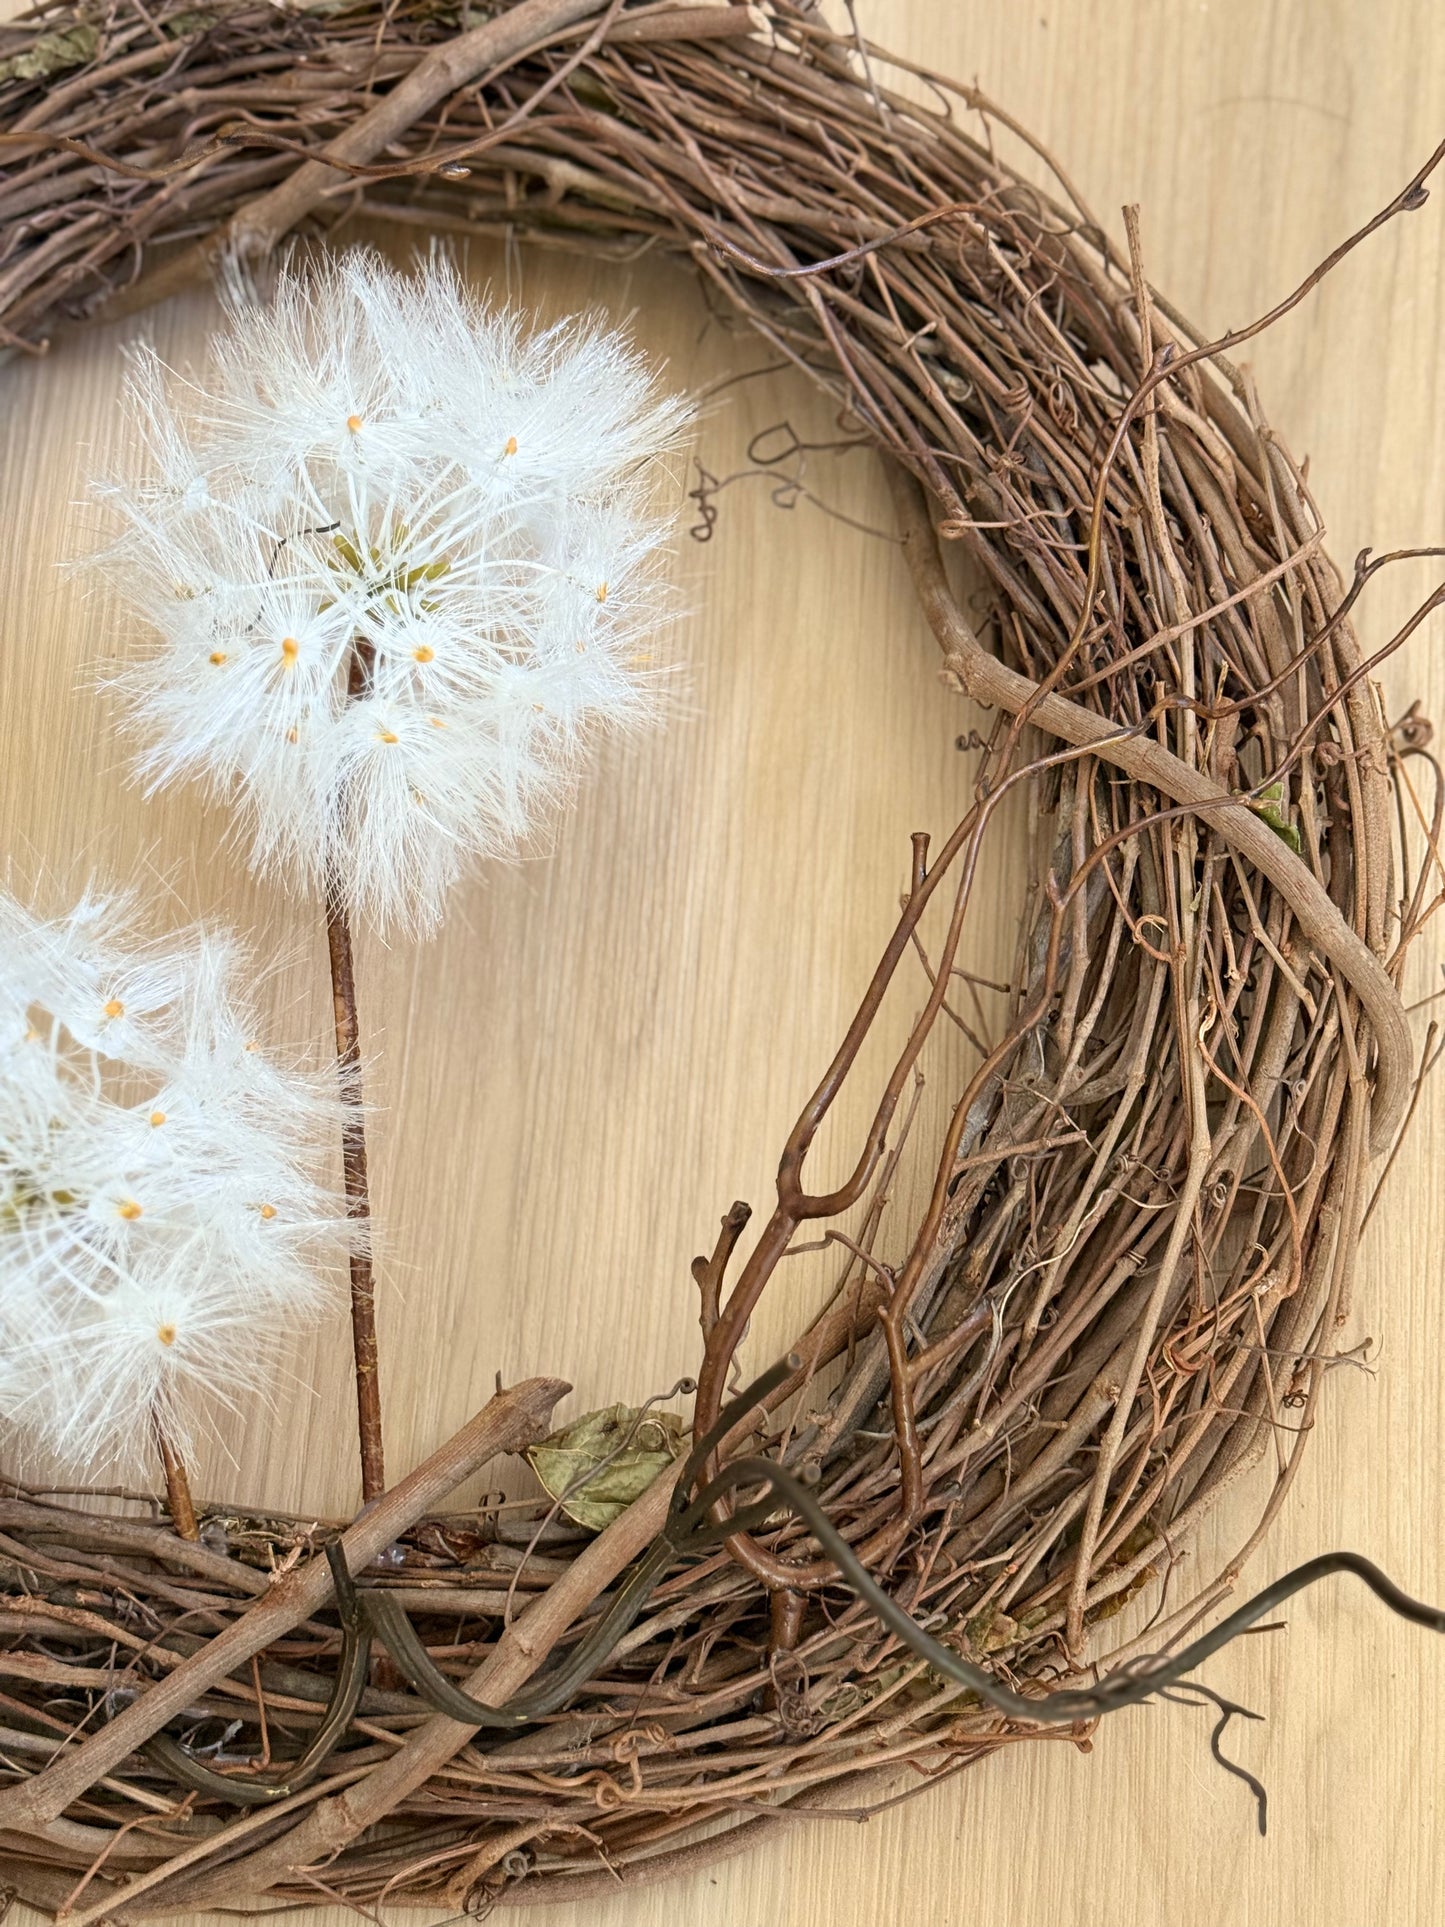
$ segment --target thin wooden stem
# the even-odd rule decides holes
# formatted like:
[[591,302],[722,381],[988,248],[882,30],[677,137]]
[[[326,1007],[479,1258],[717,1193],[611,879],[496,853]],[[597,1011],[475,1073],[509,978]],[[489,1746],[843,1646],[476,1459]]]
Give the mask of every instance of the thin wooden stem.
[[[370,1216],[366,1137],[360,1087],[359,1023],[350,919],[338,877],[327,880],[326,921],[334,1013],[337,1064],[346,1110],[342,1138],[343,1176],[348,1218],[363,1226]],[[370,1503],[386,1489],[385,1481],[373,1267],[364,1231],[349,1253],[349,1273],[363,1503]]]
[[[348,1216],[359,1229],[348,1258],[363,1504],[369,1504],[386,1489],[373,1271],[369,1234],[370,1207],[367,1151],[360,1071],[360,1032],[350,917],[344,881],[335,862],[328,864],[325,895],[328,950],[333,1001],[337,1066],[345,1112],[342,1137],[343,1177]],[[359,639],[353,643],[348,668],[347,703],[357,700],[367,685],[372,667],[370,649]]]

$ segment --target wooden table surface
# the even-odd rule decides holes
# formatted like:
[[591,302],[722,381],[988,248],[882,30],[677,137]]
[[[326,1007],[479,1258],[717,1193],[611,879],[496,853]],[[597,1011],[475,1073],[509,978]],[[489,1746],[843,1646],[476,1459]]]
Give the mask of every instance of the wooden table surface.
[[[778,1146],[845,1022],[891,920],[913,828],[947,831],[965,802],[968,769],[952,741],[973,719],[946,693],[891,545],[804,501],[787,511],[756,478],[726,488],[710,543],[688,540],[690,475],[679,463],[680,678],[667,733],[609,753],[549,852],[476,881],[431,944],[363,945],[361,981],[373,1082],[388,1457],[394,1477],[435,1446],[505,1377],[546,1368],[576,1382],[568,1412],[661,1390],[696,1363],[696,1302],[687,1266],[735,1195],[765,1201]],[[1445,1648],[1339,1581],[1293,1604],[1287,1631],[1248,1641],[1210,1663],[1209,1680],[1269,1716],[1230,1738],[1270,1790],[1270,1836],[1257,1838],[1249,1796],[1210,1763],[1204,1713],[1162,1705],[1116,1717],[1086,1759],[1068,1746],[1020,1746],[870,1822],[782,1823],[768,1848],[675,1886],[531,1913],[538,1926],[892,1927],[1357,1927],[1445,1920]],[[1431,0],[968,0],[859,0],[870,36],[983,87],[1046,139],[1105,217],[1139,200],[1150,277],[1212,332],[1254,317],[1399,188],[1445,133],[1445,17]],[[123,344],[150,332],[172,361],[198,354],[215,309],[200,295],[0,375],[0,513],[7,581],[0,607],[0,842],[18,884],[109,878],[153,886],[166,919],[222,915],[258,941],[273,1036],[325,1038],[324,954],[316,911],[249,877],[225,839],[226,818],[188,793],[148,804],[130,783],[95,672],[130,643],[106,584],[61,569],[95,540],[84,480],[116,449]],[[1393,224],[1251,353],[1268,415],[1310,467],[1334,554],[1445,541],[1445,184],[1425,211]],[[1358,1547],[1420,1595],[1443,1598],[1440,1322],[1445,1078],[1436,1078],[1366,1240],[1351,1339],[1372,1337],[1371,1370],[1332,1373],[1312,1450],[1250,1586],[1327,1547]],[[356,1500],[344,1320],[297,1360],[270,1420],[230,1428],[199,1472],[204,1494],[337,1512]],[[609,269],[475,248],[475,275],[545,313],[600,302],[697,389],[762,365],[763,354],[717,329],[688,280],[652,263]],[[800,377],[769,375],[721,390],[707,406],[695,452],[718,478],[746,467],[750,437],[785,421],[806,441],[836,433]],[[829,508],[886,529],[887,508],[871,455],[808,457],[807,486]],[[1445,715],[1440,618],[1383,677],[1392,717],[1416,694]],[[1374,647],[1431,585],[1427,564],[1409,564],[1372,587],[1361,627]],[[982,969],[1005,958],[1014,938],[1007,877],[995,870],[972,941]],[[801,1269],[750,1343],[759,1361],[800,1322],[819,1280]],[[1412,966],[1416,998],[1440,985],[1441,934],[1431,932]],[[1249,1517],[1245,1501],[1198,1548],[1222,1564]],[[824,1160],[842,1156],[863,1092]],[[304,1919],[336,1927],[353,1917],[324,1907]]]

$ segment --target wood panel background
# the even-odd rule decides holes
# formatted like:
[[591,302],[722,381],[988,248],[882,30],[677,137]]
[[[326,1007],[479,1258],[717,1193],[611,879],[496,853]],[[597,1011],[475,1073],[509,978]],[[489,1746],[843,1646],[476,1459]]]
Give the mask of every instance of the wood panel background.
[[[363,946],[362,987],[373,1074],[388,1454],[395,1477],[463,1420],[502,1374],[555,1369],[577,1384],[567,1412],[663,1389],[695,1363],[695,1297],[686,1267],[733,1196],[765,1202],[778,1146],[852,1009],[892,916],[914,827],[946,832],[967,796],[969,762],[952,745],[974,719],[944,692],[890,543],[748,478],[725,489],[713,540],[689,541],[688,466],[678,464],[679,673],[668,731],[609,753],[549,852],[477,880],[430,945]],[[1209,1762],[1204,1714],[1161,1705],[1111,1721],[1087,1760],[1067,1746],[1023,1746],[870,1822],[783,1823],[768,1848],[677,1886],[533,1913],[537,1926],[860,1927],[1338,1927],[1445,1919],[1445,1645],[1398,1624],[1341,1581],[1294,1604],[1287,1631],[1245,1642],[1210,1664],[1210,1681],[1270,1716],[1230,1738],[1271,1791],[1271,1834],[1260,1842],[1247,1795]],[[873,38],[981,84],[1049,142],[1105,217],[1140,200],[1150,276],[1213,332],[1261,312],[1406,181],[1445,130],[1445,18],[1430,0],[1030,0],[859,0]],[[123,345],[149,331],[172,361],[198,355],[215,310],[199,295],[35,363],[0,368],[0,516],[7,578],[0,602],[0,840],[13,880],[58,889],[92,874],[154,885],[165,917],[222,916],[256,938],[271,1035],[325,1039],[324,955],[315,911],[250,878],[227,842],[225,816],[182,793],[148,804],[130,784],[95,673],[129,641],[106,584],[65,569],[96,537],[84,481],[116,449]],[[1252,352],[1267,412],[1310,466],[1336,556],[1445,539],[1445,187],[1423,212],[1393,225]],[[1418,1594],[1444,1597],[1441,1328],[1445,1079],[1437,1079],[1367,1238],[1351,1338],[1372,1336],[1371,1372],[1334,1372],[1308,1461],[1249,1585],[1334,1544],[1365,1550]],[[340,1511],[355,1501],[344,1322],[295,1359],[270,1421],[231,1430],[200,1470],[205,1494]],[[607,269],[475,248],[475,275],[542,312],[602,303],[698,390],[757,368],[765,357],[714,324],[689,281],[652,263]],[[750,437],[785,421],[806,441],[836,434],[819,401],[791,374],[724,387],[707,404],[695,452],[719,478],[747,466]],[[829,508],[885,529],[888,510],[870,455],[809,456],[806,481]],[[1392,716],[1416,694],[1445,715],[1439,618],[1384,676]],[[975,968],[1007,963],[1014,932],[1005,860],[995,865],[973,936]],[[1365,641],[1379,643],[1431,581],[1421,563],[1385,575],[1364,606]],[[801,1263],[748,1353],[762,1361],[820,1288]],[[1198,1557],[1226,1559],[1248,1510],[1219,1521]],[[1439,935],[1414,967],[1415,997],[1441,984]],[[863,1088],[823,1160],[841,1155]]]

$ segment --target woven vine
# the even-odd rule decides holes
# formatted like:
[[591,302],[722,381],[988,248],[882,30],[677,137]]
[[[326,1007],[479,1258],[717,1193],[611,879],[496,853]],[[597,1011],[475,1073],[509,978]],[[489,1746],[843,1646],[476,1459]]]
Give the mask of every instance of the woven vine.
[[[946,679],[992,713],[958,826],[934,853],[916,836],[910,894],[853,1024],[780,1155],[776,1200],[754,1235],[740,1206],[694,1273],[702,1304],[694,1437],[717,1427],[748,1321],[790,1248],[832,1237],[838,1288],[697,1475],[750,1451],[796,1474],[874,1584],[946,1647],[1030,1699],[1171,1646],[1229,1591],[1287,1493],[1349,1307],[1360,1226],[1418,1086],[1397,984],[1407,948],[1433,909],[1441,788],[1422,719],[1386,720],[1364,658],[1350,616],[1377,563],[1340,580],[1302,474],[1266,421],[1247,376],[1147,285],[1134,220],[1118,249],[1044,150],[1027,142],[1046,191],[996,156],[994,135],[1023,131],[976,90],[908,66],[782,1],[750,10],[528,0],[484,18],[420,0],[301,6],[45,5],[0,35],[0,327],[14,352],[59,352],[73,328],[156,301],[236,253],[254,267],[295,231],[342,240],[357,214],[622,258],[648,248],[702,277],[715,308],[789,360],[887,460],[906,556]],[[796,1513],[715,1491],[684,1532],[669,1431],[651,1485],[599,1531],[549,1507],[447,1514],[446,1495],[493,1454],[538,1442],[563,1385],[539,1378],[509,1391],[354,1522],[330,1528],[202,1507],[202,1541],[181,1541],[161,1517],[8,1487],[0,1498],[0,1878],[77,1922],[193,1910],[248,1895],[472,1908],[606,1893],[745,1848],[782,1809],[857,1812],[881,1800],[904,1764],[932,1779],[1006,1744],[1091,1730],[1005,1714],[899,1639]],[[1027,791],[1032,832],[1014,973],[989,1002],[953,998],[979,853],[1006,800]],[[808,1152],[899,968],[928,974],[849,1180],[828,1196],[809,1190]],[[883,1218],[918,1056],[936,1023],[958,1023],[972,1050],[915,1224]],[[366,1629],[402,1625],[446,1686],[532,1710],[495,1731],[451,1721],[404,1653],[366,1673]],[[1186,1556],[1201,1520],[1244,1485],[1258,1521],[1215,1576]],[[1141,1592],[1157,1603],[1149,1629],[1110,1650],[1109,1621]],[[240,1807],[211,1782],[274,1784],[282,1793]],[[1420,205],[1425,170],[1373,224]],[[357,1696],[338,1718],[338,1668],[356,1667]],[[930,903],[945,935],[926,952],[918,930]],[[962,599],[949,550],[981,586]]]

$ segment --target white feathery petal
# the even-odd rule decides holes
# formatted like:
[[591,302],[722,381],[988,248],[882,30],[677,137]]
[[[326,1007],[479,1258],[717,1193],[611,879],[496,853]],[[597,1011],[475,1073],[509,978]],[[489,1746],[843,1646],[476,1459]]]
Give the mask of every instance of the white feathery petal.
[[278,1310],[268,1317],[237,1291],[237,1277],[200,1238],[188,1245],[149,1253],[103,1296],[86,1303],[38,1350],[36,1385],[18,1416],[29,1429],[45,1433],[48,1446],[61,1463],[87,1469],[116,1460],[118,1420],[124,1415],[141,1415],[130,1453],[143,1463],[157,1423],[184,1460],[195,1451],[198,1405],[212,1412],[241,1410],[266,1392],[271,1370],[292,1335]]
[[618,334],[575,320],[530,335],[516,314],[486,308],[441,257],[408,277],[361,250],[314,269],[284,271],[270,305],[235,306],[203,384],[168,375],[152,354],[137,356],[127,396],[145,454],[145,472],[101,488],[123,526],[109,553],[158,646],[117,674],[151,785],[195,779],[238,804],[254,865],[318,890],[334,867],[355,911],[418,930],[436,924],[451,886],[477,858],[516,850],[540,815],[566,797],[593,734],[655,717],[659,680],[649,643],[670,612],[659,560],[669,521],[657,508],[657,461],[677,445],[690,416]]
[[0,892],[0,964],[16,996],[24,992],[28,1003],[43,1004],[51,1019],[65,1028],[78,1045],[104,1059],[124,1059],[149,1067],[164,1061],[174,1031],[169,1012],[184,985],[185,963],[166,947],[140,941],[133,932],[134,908],[126,899],[85,896],[68,917],[48,922],[30,918]]
[[469,856],[500,854],[514,825],[515,811],[488,714],[479,727],[476,706],[447,705],[442,713],[378,694],[352,702],[322,746],[331,795],[335,848],[327,853],[336,873],[344,873],[351,852],[364,846],[368,860],[353,866],[353,902],[360,913],[382,920],[390,906],[410,892],[419,903],[441,903]]
[[[142,1468],[149,1463],[155,1421],[183,1448],[210,1407],[261,1381],[271,1360],[323,1311],[331,1293],[330,1265],[352,1238],[343,1203],[323,1179],[340,1109],[324,1081],[281,1067],[260,1050],[245,989],[250,965],[232,939],[201,929],[159,942],[141,938],[130,902],[87,895],[70,916],[45,922],[0,891],[0,1416],[69,1469]],[[95,998],[113,992],[96,1020]]]

